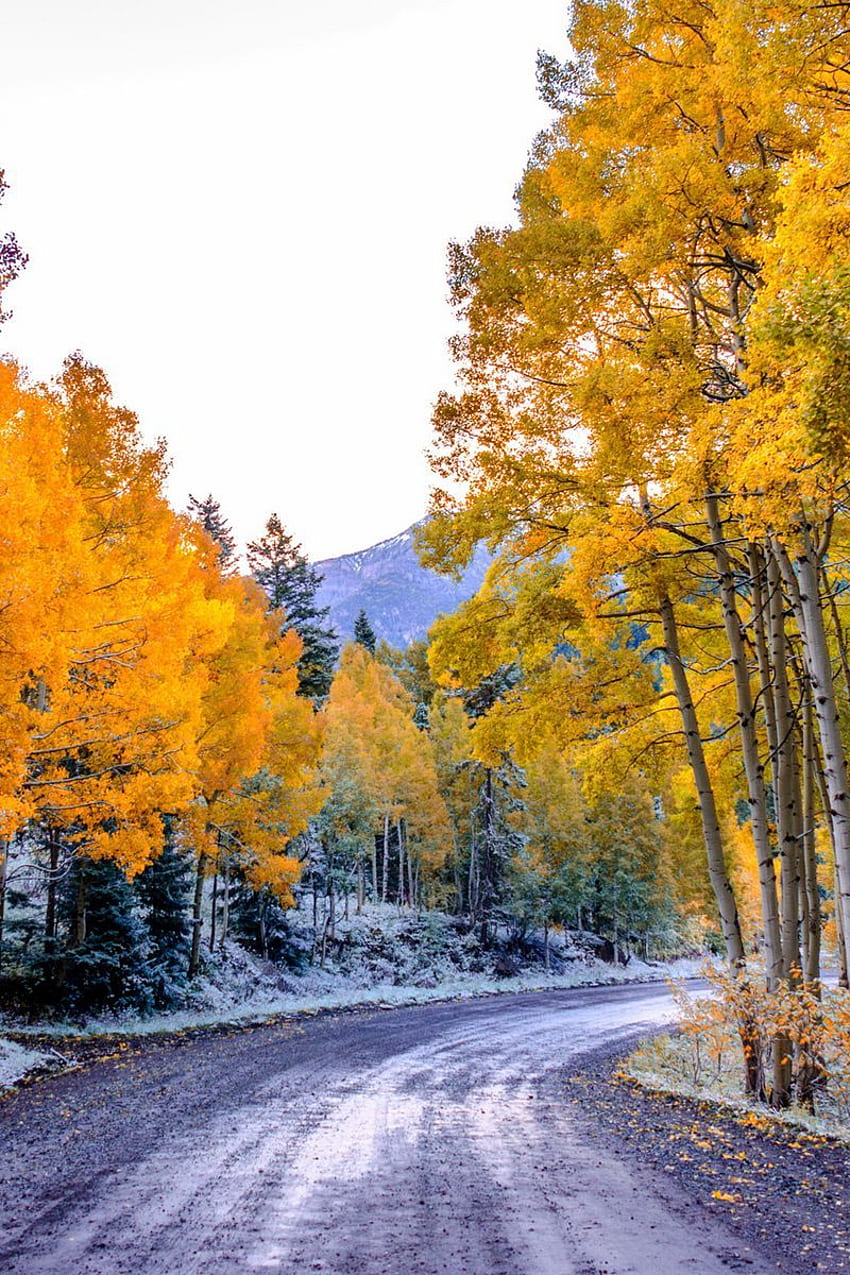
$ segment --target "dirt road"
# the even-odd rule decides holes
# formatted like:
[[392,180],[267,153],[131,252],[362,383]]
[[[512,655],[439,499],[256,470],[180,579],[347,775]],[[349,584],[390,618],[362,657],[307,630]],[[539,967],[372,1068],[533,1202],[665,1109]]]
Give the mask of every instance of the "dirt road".
[[627,986],[506,997],[385,1012],[355,1013],[125,1053],[87,1069],[51,1079],[0,1102],[0,1271],[16,1275],[231,1275],[235,1272],[321,1272],[332,1275],[661,1275],[770,1269],[659,1174],[638,1174],[570,1122],[558,1073],[581,1054],[672,1018],[670,996],[661,986]]

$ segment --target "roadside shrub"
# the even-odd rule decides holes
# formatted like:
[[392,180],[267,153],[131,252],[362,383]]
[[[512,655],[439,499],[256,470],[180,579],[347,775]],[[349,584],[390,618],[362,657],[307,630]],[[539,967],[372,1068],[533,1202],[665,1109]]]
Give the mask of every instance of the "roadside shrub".
[[680,1086],[726,1094],[745,1091],[747,1074],[761,1078],[755,1090],[771,1098],[770,1084],[773,1042],[778,1039],[788,1043],[792,1091],[797,1105],[845,1124],[850,1123],[850,991],[823,987],[818,983],[806,985],[786,983],[770,993],[762,977],[748,973],[736,977],[727,970],[710,969],[706,973],[713,995],[693,997],[681,988],[673,988],[680,1013],[680,1034],[673,1045],[670,1038],[648,1042],[632,1057],[633,1069],[646,1078],[652,1075]]

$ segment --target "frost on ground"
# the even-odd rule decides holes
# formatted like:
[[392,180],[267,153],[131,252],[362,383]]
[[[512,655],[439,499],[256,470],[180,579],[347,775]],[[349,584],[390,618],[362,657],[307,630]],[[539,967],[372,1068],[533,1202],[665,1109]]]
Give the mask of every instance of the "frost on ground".
[[50,1064],[51,1056],[40,1051],[29,1049],[12,1041],[0,1038],[0,1092],[11,1087],[24,1078],[29,1072]]
[[89,1019],[84,1023],[23,1024],[6,1020],[5,1026],[17,1034],[50,1035],[147,1034],[231,1022],[259,1021],[274,1015],[290,1015],[363,1006],[398,1006],[500,993],[688,977],[700,973],[701,959],[680,960],[670,963],[648,963],[633,956],[626,966],[604,962],[593,955],[600,943],[591,935],[554,933],[545,947],[541,936],[527,939],[519,953],[505,940],[484,952],[476,936],[459,928],[454,918],[441,913],[403,910],[391,905],[367,904],[361,913],[337,920],[332,937],[316,935],[306,910],[291,914],[289,965],[266,961],[230,941],[206,957],[202,975],[191,984],[181,1009],[145,1017],[118,1014]]
[[663,1034],[644,1041],[621,1065],[620,1074],[639,1085],[645,1091],[714,1104],[750,1121],[781,1123],[850,1144],[850,1112],[839,1094],[827,1088],[819,1093],[817,1115],[796,1105],[780,1110],[745,1097],[743,1064],[739,1051],[730,1050],[726,1055],[712,1060],[710,1067],[706,1068],[691,1040],[678,1034]]

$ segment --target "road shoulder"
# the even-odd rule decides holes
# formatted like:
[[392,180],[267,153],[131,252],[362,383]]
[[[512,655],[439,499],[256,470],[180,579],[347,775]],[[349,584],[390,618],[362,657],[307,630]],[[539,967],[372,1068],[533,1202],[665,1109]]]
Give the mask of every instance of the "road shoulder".
[[730,1232],[772,1266],[793,1272],[822,1271],[836,1273],[850,1270],[850,1153],[842,1143],[794,1128],[756,1112],[735,1113],[716,1104],[649,1091],[617,1073],[625,1051],[619,1044],[615,1053],[608,1049],[587,1054],[560,1073],[558,1082],[567,1107],[585,1137],[633,1166],[636,1173],[649,1172],[670,1183],[672,1208],[682,1199],[724,1223]]

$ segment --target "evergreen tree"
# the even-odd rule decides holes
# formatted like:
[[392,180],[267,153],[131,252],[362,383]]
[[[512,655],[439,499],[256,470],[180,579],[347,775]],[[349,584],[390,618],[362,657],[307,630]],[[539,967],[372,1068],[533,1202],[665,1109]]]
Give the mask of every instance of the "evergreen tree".
[[149,941],[148,970],[154,1003],[157,1008],[168,1008],[179,1001],[186,981],[186,971],[190,947],[190,929],[188,911],[190,864],[174,848],[169,831],[165,850],[137,877],[136,886],[145,916]]
[[414,640],[403,651],[382,640],[377,643],[375,654],[377,659],[391,668],[410,695],[416,707],[414,718],[416,725],[421,729],[427,730],[429,726],[430,708],[436,689],[436,685],[431,674],[428,663],[428,643],[421,640]]
[[222,514],[219,502],[210,494],[202,500],[190,495],[189,500],[189,513],[203,528],[219,548],[219,566],[224,574],[235,572],[237,564],[236,541],[229,524]]
[[[490,921],[494,908],[503,901],[508,870],[514,856],[522,846],[524,840],[514,827],[516,816],[524,807],[519,793],[525,786],[525,773],[513,762],[508,753],[502,753],[498,765],[486,765],[474,760],[469,762],[470,785],[476,797],[470,813],[470,835],[468,875],[468,905],[471,918],[479,925],[482,945],[486,947],[490,940]],[[460,693],[467,718],[473,723],[487,715],[519,681],[520,674],[516,664],[505,664]]]
[[233,934],[245,948],[256,953],[266,960],[298,965],[306,961],[304,954],[292,947],[286,914],[273,892],[267,886],[258,890],[246,882],[240,881],[237,885],[231,909],[231,918]]
[[354,640],[362,646],[371,654],[375,654],[377,641],[376,636],[365,611],[361,609],[355,621],[353,632]]
[[330,609],[317,606],[316,597],[322,578],[316,568],[310,564],[300,545],[285,530],[278,516],[272,513],[267,522],[264,536],[247,546],[248,564],[254,578],[267,594],[271,609],[281,609],[286,617],[286,628],[294,627],[305,646],[298,666],[300,694],[317,701],[328,695],[339,650],[337,636],[328,620]]
[[59,953],[47,960],[47,972],[55,984],[57,1004],[74,1013],[126,1007],[149,1009],[152,1003],[152,992],[146,969],[147,931],[138,914],[138,895],[122,871],[108,860],[96,861],[82,857],[75,860],[64,883],[59,902],[59,917],[62,933],[62,943]]

